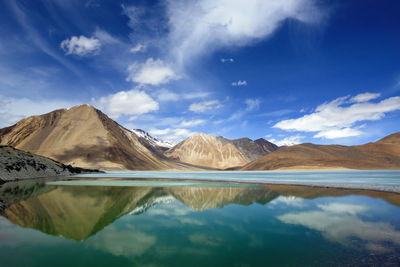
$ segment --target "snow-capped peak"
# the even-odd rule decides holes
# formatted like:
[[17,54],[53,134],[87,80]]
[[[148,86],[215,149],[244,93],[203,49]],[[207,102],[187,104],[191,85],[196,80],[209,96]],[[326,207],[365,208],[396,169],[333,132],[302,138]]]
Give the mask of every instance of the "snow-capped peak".
[[139,138],[143,138],[144,139],[151,145],[155,147],[171,148],[175,145],[167,141],[160,140],[156,138],[151,136],[150,134],[143,130],[139,129],[133,129],[132,132],[134,132]]

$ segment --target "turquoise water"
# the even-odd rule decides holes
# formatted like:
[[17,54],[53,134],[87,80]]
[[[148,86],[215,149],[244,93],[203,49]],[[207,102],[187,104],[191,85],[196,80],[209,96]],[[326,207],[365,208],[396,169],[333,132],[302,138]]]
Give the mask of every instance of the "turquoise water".
[[28,182],[9,183],[0,185],[0,266],[366,266],[398,266],[400,262],[400,195],[388,192],[281,185],[256,186],[205,182],[132,181],[126,185],[116,183],[111,186],[92,180],[87,184]]
[[224,172],[220,171],[216,172],[138,172],[109,172],[102,174],[90,174],[80,175],[77,177],[82,177],[91,178],[95,177],[136,178],[162,178],[185,179],[213,180],[232,181],[266,183],[305,184],[350,184],[367,186],[367,185],[390,186],[400,186],[400,170],[384,170],[368,171],[351,170],[347,171],[280,171],[240,172],[236,171],[230,172]]

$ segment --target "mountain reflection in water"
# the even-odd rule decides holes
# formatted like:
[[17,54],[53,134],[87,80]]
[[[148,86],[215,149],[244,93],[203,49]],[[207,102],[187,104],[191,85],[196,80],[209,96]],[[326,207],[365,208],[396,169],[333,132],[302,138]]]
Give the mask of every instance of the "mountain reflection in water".
[[[377,255],[392,255],[389,262],[398,262],[400,257],[394,257],[400,248],[400,217],[392,214],[399,211],[400,199],[399,194],[360,190],[348,190],[300,186],[274,185],[251,187],[147,187],[89,186],[62,186],[31,182],[4,183],[0,188],[0,214],[13,224],[69,240],[84,241],[90,248],[119,257],[134,258],[157,252],[158,257],[162,258],[174,253],[201,254],[208,255],[213,249],[228,246],[230,250],[235,251],[235,244],[241,244],[242,249],[248,248],[254,253],[271,249],[268,238],[283,244],[288,240],[305,235],[311,238],[303,243],[318,241],[321,236],[326,242],[326,246],[340,246],[335,248],[345,255],[354,255],[345,249],[355,250],[362,255],[372,252]],[[0,223],[0,239],[6,236],[7,222]],[[308,260],[303,264],[311,264]]]

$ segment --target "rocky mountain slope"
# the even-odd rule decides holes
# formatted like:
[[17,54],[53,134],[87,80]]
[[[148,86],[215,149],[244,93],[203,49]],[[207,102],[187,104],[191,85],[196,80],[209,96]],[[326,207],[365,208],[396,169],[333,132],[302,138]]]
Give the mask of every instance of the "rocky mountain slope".
[[8,181],[24,179],[46,177],[67,176],[80,173],[97,172],[96,170],[92,170],[77,168],[70,165],[66,165],[48,158],[36,155],[13,148],[9,146],[0,146],[0,181]]
[[164,153],[167,157],[187,163],[212,168],[223,169],[242,166],[266,154],[276,150],[277,146],[263,139],[259,139],[255,141],[245,138],[230,140],[222,137],[218,137],[201,133],[196,133]]
[[242,170],[264,170],[287,169],[313,169],[336,168],[363,169],[400,169],[400,133],[395,133],[375,142],[357,146],[325,145],[317,145],[308,143],[282,148],[257,160],[243,167]]
[[161,154],[174,146],[172,143],[166,141],[160,140],[152,136],[147,132],[143,130],[139,129],[134,129],[131,131],[137,135],[140,142],[145,146],[152,151],[154,151]]
[[172,169],[181,169],[187,167],[163,158],[154,151],[143,145],[135,133],[126,129],[108,117],[100,111],[89,105],[81,105],[66,109],[62,109],[38,116],[32,116],[22,120],[12,126],[0,130],[0,144],[13,146],[19,149],[55,159],[65,164],[70,164],[81,167],[110,170],[149,170]]

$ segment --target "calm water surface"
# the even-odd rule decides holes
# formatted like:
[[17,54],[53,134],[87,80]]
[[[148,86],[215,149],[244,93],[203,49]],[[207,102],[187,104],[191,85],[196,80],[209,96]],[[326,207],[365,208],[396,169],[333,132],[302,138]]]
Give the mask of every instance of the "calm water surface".
[[332,189],[301,186],[275,185],[262,186],[197,182],[133,181],[128,184],[124,181],[116,181],[110,186],[91,184],[91,186],[65,183],[56,185],[38,182],[8,183],[0,186],[0,266],[335,266],[339,265],[358,266],[370,265],[377,266],[398,266],[400,262],[400,194],[373,191]]
[[185,179],[212,180],[235,181],[265,183],[282,183],[291,184],[295,183],[300,184],[318,184],[322,185],[331,184],[351,184],[359,186],[362,185],[387,186],[400,186],[400,170],[370,170],[366,171],[354,170],[347,170],[343,171],[230,171],[200,172],[153,172],[149,171],[125,172],[109,172],[102,174],[90,174],[80,175],[80,177],[92,178],[102,176],[100,177],[126,178],[124,179],[135,178],[162,178]]

